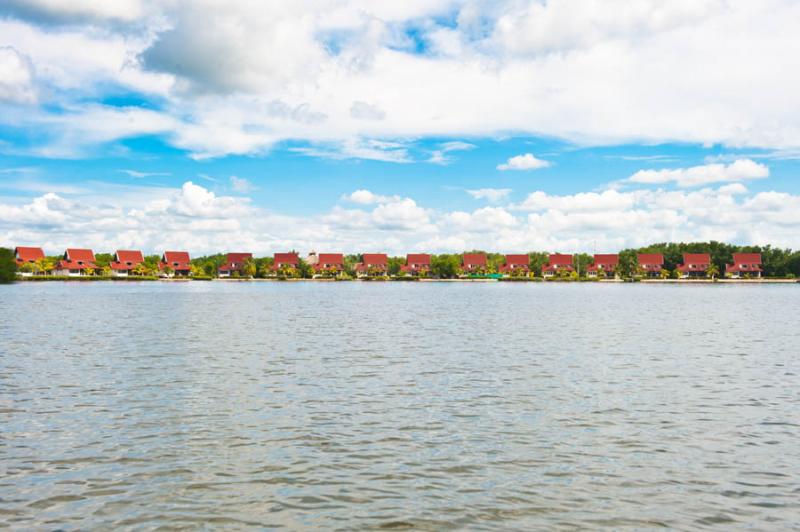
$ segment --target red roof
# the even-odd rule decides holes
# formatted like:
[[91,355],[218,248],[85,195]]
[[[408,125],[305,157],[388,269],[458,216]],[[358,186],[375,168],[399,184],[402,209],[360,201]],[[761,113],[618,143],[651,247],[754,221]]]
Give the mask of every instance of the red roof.
[[373,254],[363,254],[363,264],[368,267],[373,266],[388,266],[388,256],[385,254],[375,253]]
[[691,264],[700,265],[707,265],[711,263],[710,254],[704,253],[683,253],[683,264],[687,265]]
[[427,254],[408,254],[406,264],[410,266],[414,265],[418,267],[421,266],[430,266],[431,262],[431,255]]
[[758,253],[733,253],[733,264],[726,265],[726,271],[751,272],[760,272],[762,271],[760,267],[762,263],[761,255]]
[[295,266],[299,264],[299,255],[293,251],[288,253],[275,253],[273,263],[276,268],[282,265],[290,265]]
[[94,262],[95,258],[92,250],[90,249],[68,248],[65,253],[65,260],[70,261],[90,262]]
[[637,258],[639,265],[644,267],[651,266],[663,266],[664,262],[663,254],[638,254]]
[[252,253],[227,253],[226,259],[228,264],[240,264],[248,260],[253,258]]
[[343,254],[339,253],[319,253],[318,256],[318,261],[314,268],[317,270],[330,267],[342,268],[344,264],[344,258]]
[[188,252],[182,251],[165,251],[162,257],[163,262],[170,264],[174,263],[185,264],[190,264],[190,256]]
[[529,266],[529,256],[526,254],[510,254],[505,256],[505,266]]
[[548,266],[572,266],[573,258],[571,254],[550,254],[549,259]]
[[116,262],[137,264],[145,261],[142,252],[137,250],[118,250],[115,255]]
[[43,248],[33,247],[15,247],[15,253],[16,259],[18,263],[29,262],[34,262],[37,260],[46,258],[42,249]]
[[487,262],[487,258],[485,254],[481,253],[477,253],[469,254],[465,253],[463,256],[463,260],[462,262],[463,266],[467,267],[482,266],[486,266]]
[[607,272],[612,271],[619,265],[619,256],[616,254],[595,254],[593,264],[587,267],[587,271],[596,271],[600,268]]

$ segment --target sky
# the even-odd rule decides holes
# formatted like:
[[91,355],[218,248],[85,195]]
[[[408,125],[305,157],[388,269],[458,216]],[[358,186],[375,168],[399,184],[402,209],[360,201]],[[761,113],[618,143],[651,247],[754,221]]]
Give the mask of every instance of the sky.
[[287,250],[358,253],[459,252],[475,248],[508,253],[534,251],[604,253],[656,242],[710,240],[800,248],[800,32],[800,3],[792,0],[405,0],[273,0],[5,0],[0,3],[0,246],[35,245],[57,255],[67,247],[91,247],[96,251],[185,249],[194,254],[246,250],[261,255]]

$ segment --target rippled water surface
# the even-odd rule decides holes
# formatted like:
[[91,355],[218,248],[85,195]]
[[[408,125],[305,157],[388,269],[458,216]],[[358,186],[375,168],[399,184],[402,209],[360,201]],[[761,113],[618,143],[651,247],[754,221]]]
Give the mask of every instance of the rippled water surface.
[[319,529],[407,528],[451,529],[651,528],[800,528],[800,286],[690,286],[461,283],[194,283],[31,283],[0,287],[0,525],[17,529],[193,528],[197,527]]

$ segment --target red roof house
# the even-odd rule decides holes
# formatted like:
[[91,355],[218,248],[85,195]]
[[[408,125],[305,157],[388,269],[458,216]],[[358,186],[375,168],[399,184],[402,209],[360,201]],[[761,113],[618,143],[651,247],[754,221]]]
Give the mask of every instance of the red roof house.
[[499,267],[499,273],[509,274],[515,271],[529,273],[529,256],[526,254],[509,254],[505,256],[505,263]]
[[114,260],[109,265],[114,274],[118,276],[126,276],[130,274],[133,269],[144,262],[144,258],[142,252],[137,250],[117,250],[114,256]]
[[284,267],[293,268],[297,268],[299,264],[299,257],[298,253],[294,252],[290,252],[286,253],[274,253],[274,259],[272,269],[276,271]]
[[487,256],[483,253],[464,253],[462,260],[462,270],[466,273],[475,273],[486,269],[487,265]]
[[191,272],[191,265],[189,252],[183,251],[165,251],[159,264],[159,269],[163,270],[167,267],[171,268],[175,275],[188,276]]
[[416,274],[423,274],[429,272],[431,267],[431,255],[427,254],[408,254],[406,264],[400,267],[401,272],[411,275]]
[[74,276],[84,275],[86,269],[96,269],[95,257],[91,249],[68,248],[65,252],[62,259],[58,262],[55,269],[56,274]]
[[326,271],[332,271],[341,272],[344,268],[344,256],[340,253],[321,253],[316,256],[316,264],[312,265],[317,272],[328,270]]
[[552,277],[561,271],[574,272],[573,261],[573,256],[570,254],[550,254],[548,263],[542,267],[542,273],[544,277]]
[[762,261],[761,254],[757,253],[733,253],[733,264],[726,265],[726,274],[734,278],[740,278],[746,275],[753,277],[761,277],[762,271]]
[[683,253],[683,264],[677,267],[683,277],[705,277],[707,270],[711,264],[710,254],[706,253]]
[[593,264],[587,267],[587,275],[595,277],[604,275],[607,277],[613,277],[617,274],[615,272],[619,262],[619,256],[616,254],[595,254]]
[[229,277],[235,272],[240,272],[245,262],[252,259],[253,257],[252,253],[228,253],[226,256],[226,263],[218,268],[218,275],[221,277]]
[[378,253],[369,254],[365,253],[363,256],[363,262],[355,264],[355,268],[356,274],[360,276],[365,276],[370,274],[370,272],[374,272],[380,275],[385,275],[388,270],[388,257],[386,254]]
[[18,266],[19,266],[25,263],[34,263],[38,260],[46,258],[42,249],[43,248],[33,247],[15,247],[15,260]]
[[656,277],[660,275],[664,262],[664,258],[662,254],[637,254],[637,260],[639,267],[646,273],[644,274],[650,277]]

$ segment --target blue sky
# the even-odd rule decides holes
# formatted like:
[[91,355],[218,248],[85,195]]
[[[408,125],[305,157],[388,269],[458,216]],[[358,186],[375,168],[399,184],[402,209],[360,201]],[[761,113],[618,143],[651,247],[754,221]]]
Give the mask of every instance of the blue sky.
[[11,0],[0,9],[0,245],[41,245],[54,254],[68,245],[88,245],[100,249],[186,247],[195,253],[236,249],[264,253],[286,249],[409,252],[483,248],[501,251],[611,251],[654,241],[706,239],[800,247],[800,194],[796,177],[800,159],[799,40],[790,24],[800,13],[795,3],[773,0],[756,5],[742,1],[652,2],[536,1],[485,2],[445,0],[394,5],[342,0],[301,3],[203,2],[124,0],[110,4],[85,0],[68,3]]

